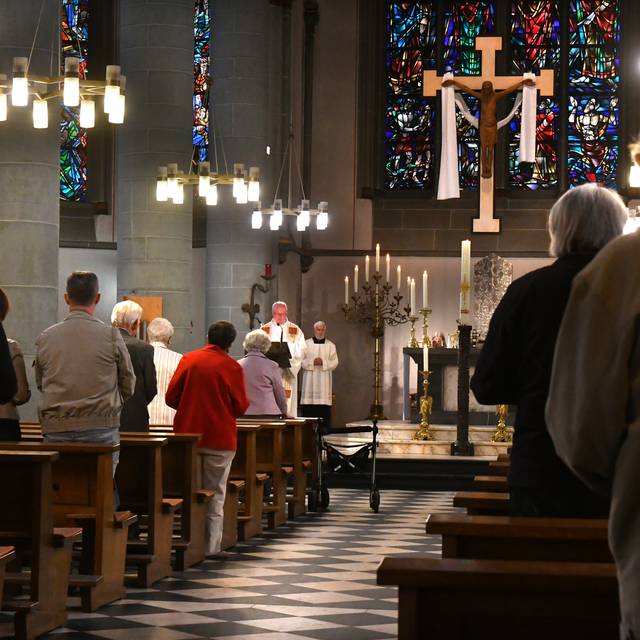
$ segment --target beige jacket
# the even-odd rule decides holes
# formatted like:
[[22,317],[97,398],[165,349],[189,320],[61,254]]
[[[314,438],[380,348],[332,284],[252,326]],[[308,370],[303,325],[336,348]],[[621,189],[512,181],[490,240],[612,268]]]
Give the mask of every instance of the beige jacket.
[[36,340],[36,382],[42,394],[39,410],[40,419],[44,433],[74,431],[104,427],[119,428],[120,413],[124,403],[133,393],[135,385],[135,376],[128,351],[118,329],[106,325],[96,318],[83,311],[72,311],[64,321],[46,329]]
[[637,282],[640,271],[640,232],[611,241],[575,279],[557,342],[551,384],[546,413],[548,428],[559,455],[594,490],[612,495],[609,529],[609,541],[617,566],[620,588],[623,638],[640,638],[640,287]]
[[29,401],[31,394],[28,383],[24,360],[19,344],[12,340],[7,340],[8,344],[9,350],[17,380],[17,391],[12,402],[0,405],[0,419],[4,419],[19,420],[18,412],[16,407]]

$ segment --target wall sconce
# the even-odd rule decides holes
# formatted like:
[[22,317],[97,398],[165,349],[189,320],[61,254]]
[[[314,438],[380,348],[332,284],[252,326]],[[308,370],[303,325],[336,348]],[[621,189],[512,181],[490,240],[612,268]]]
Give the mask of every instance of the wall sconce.
[[249,314],[249,326],[250,330],[253,330],[256,317],[260,310],[260,306],[255,300],[256,292],[259,291],[262,293],[268,293],[271,288],[271,281],[275,279],[275,277],[272,272],[272,264],[265,264],[265,273],[259,276],[264,282],[264,284],[254,283],[251,288],[250,300],[249,303],[244,303],[241,308],[243,312]]

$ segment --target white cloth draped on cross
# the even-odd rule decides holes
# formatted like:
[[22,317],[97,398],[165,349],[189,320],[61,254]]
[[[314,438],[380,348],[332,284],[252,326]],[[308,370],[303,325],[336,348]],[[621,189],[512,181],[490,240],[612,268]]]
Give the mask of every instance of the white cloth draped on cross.
[[[453,85],[441,87],[442,129],[442,141],[440,159],[440,169],[437,198],[441,200],[460,197],[458,162],[457,127],[455,108],[458,107],[467,121],[477,129],[479,124],[478,118],[473,115],[461,95],[457,94]],[[531,163],[535,162],[537,95],[537,87],[524,85],[507,117],[499,121],[497,126],[499,130],[510,122],[521,106],[521,127],[519,153],[519,162]],[[535,82],[535,73],[526,73],[522,77],[523,81],[531,80]],[[453,74],[447,73],[442,78],[443,82],[454,79]]]

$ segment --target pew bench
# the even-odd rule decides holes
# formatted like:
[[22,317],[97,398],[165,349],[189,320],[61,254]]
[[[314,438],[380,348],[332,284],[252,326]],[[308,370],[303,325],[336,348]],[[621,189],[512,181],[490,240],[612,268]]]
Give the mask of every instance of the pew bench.
[[507,477],[510,467],[510,462],[497,461],[493,461],[489,463],[487,475],[491,476],[502,477]]
[[458,507],[465,508],[468,515],[509,515],[509,493],[487,492],[458,492],[454,495],[453,506]]
[[586,640],[600,640],[618,637],[619,604],[615,567],[611,564],[458,559],[436,559],[413,556],[409,558],[384,558],[377,571],[377,584],[398,587],[398,640],[444,639],[453,640],[538,640],[566,640],[571,637]]
[[532,518],[454,514],[431,514],[426,521],[426,534],[442,534],[442,557],[449,558],[556,561],[573,562],[614,563],[608,546],[607,529],[607,520]]
[[508,493],[509,491],[508,483],[506,477],[485,475],[481,476],[474,476],[473,485],[474,490],[482,492],[489,492]]

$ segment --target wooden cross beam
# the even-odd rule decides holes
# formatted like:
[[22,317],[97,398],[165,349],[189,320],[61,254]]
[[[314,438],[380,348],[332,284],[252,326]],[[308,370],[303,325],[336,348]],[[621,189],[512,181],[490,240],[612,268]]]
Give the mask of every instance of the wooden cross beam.
[[[482,58],[481,74],[476,76],[456,76],[456,80],[461,81],[472,90],[480,90],[484,81],[491,81],[495,91],[503,90],[514,84],[515,76],[496,76],[495,71],[495,62],[496,52],[502,50],[502,38],[498,36],[478,36],[476,40],[476,50],[481,52]],[[479,172],[480,191],[479,198],[479,217],[473,219],[473,233],[500,233],[500,219],[494,218],[494,172],[492,167],[491,178],[482,178],[482,165]],[[443,80],[443,76],[438,76],[437,71],[429,70],[423,73],[423,96],[428,97],[434,97],[441,88]],[[544,69],[536,77],[536,88],[542,96],[552,96],[554,92],[554,70]]]

